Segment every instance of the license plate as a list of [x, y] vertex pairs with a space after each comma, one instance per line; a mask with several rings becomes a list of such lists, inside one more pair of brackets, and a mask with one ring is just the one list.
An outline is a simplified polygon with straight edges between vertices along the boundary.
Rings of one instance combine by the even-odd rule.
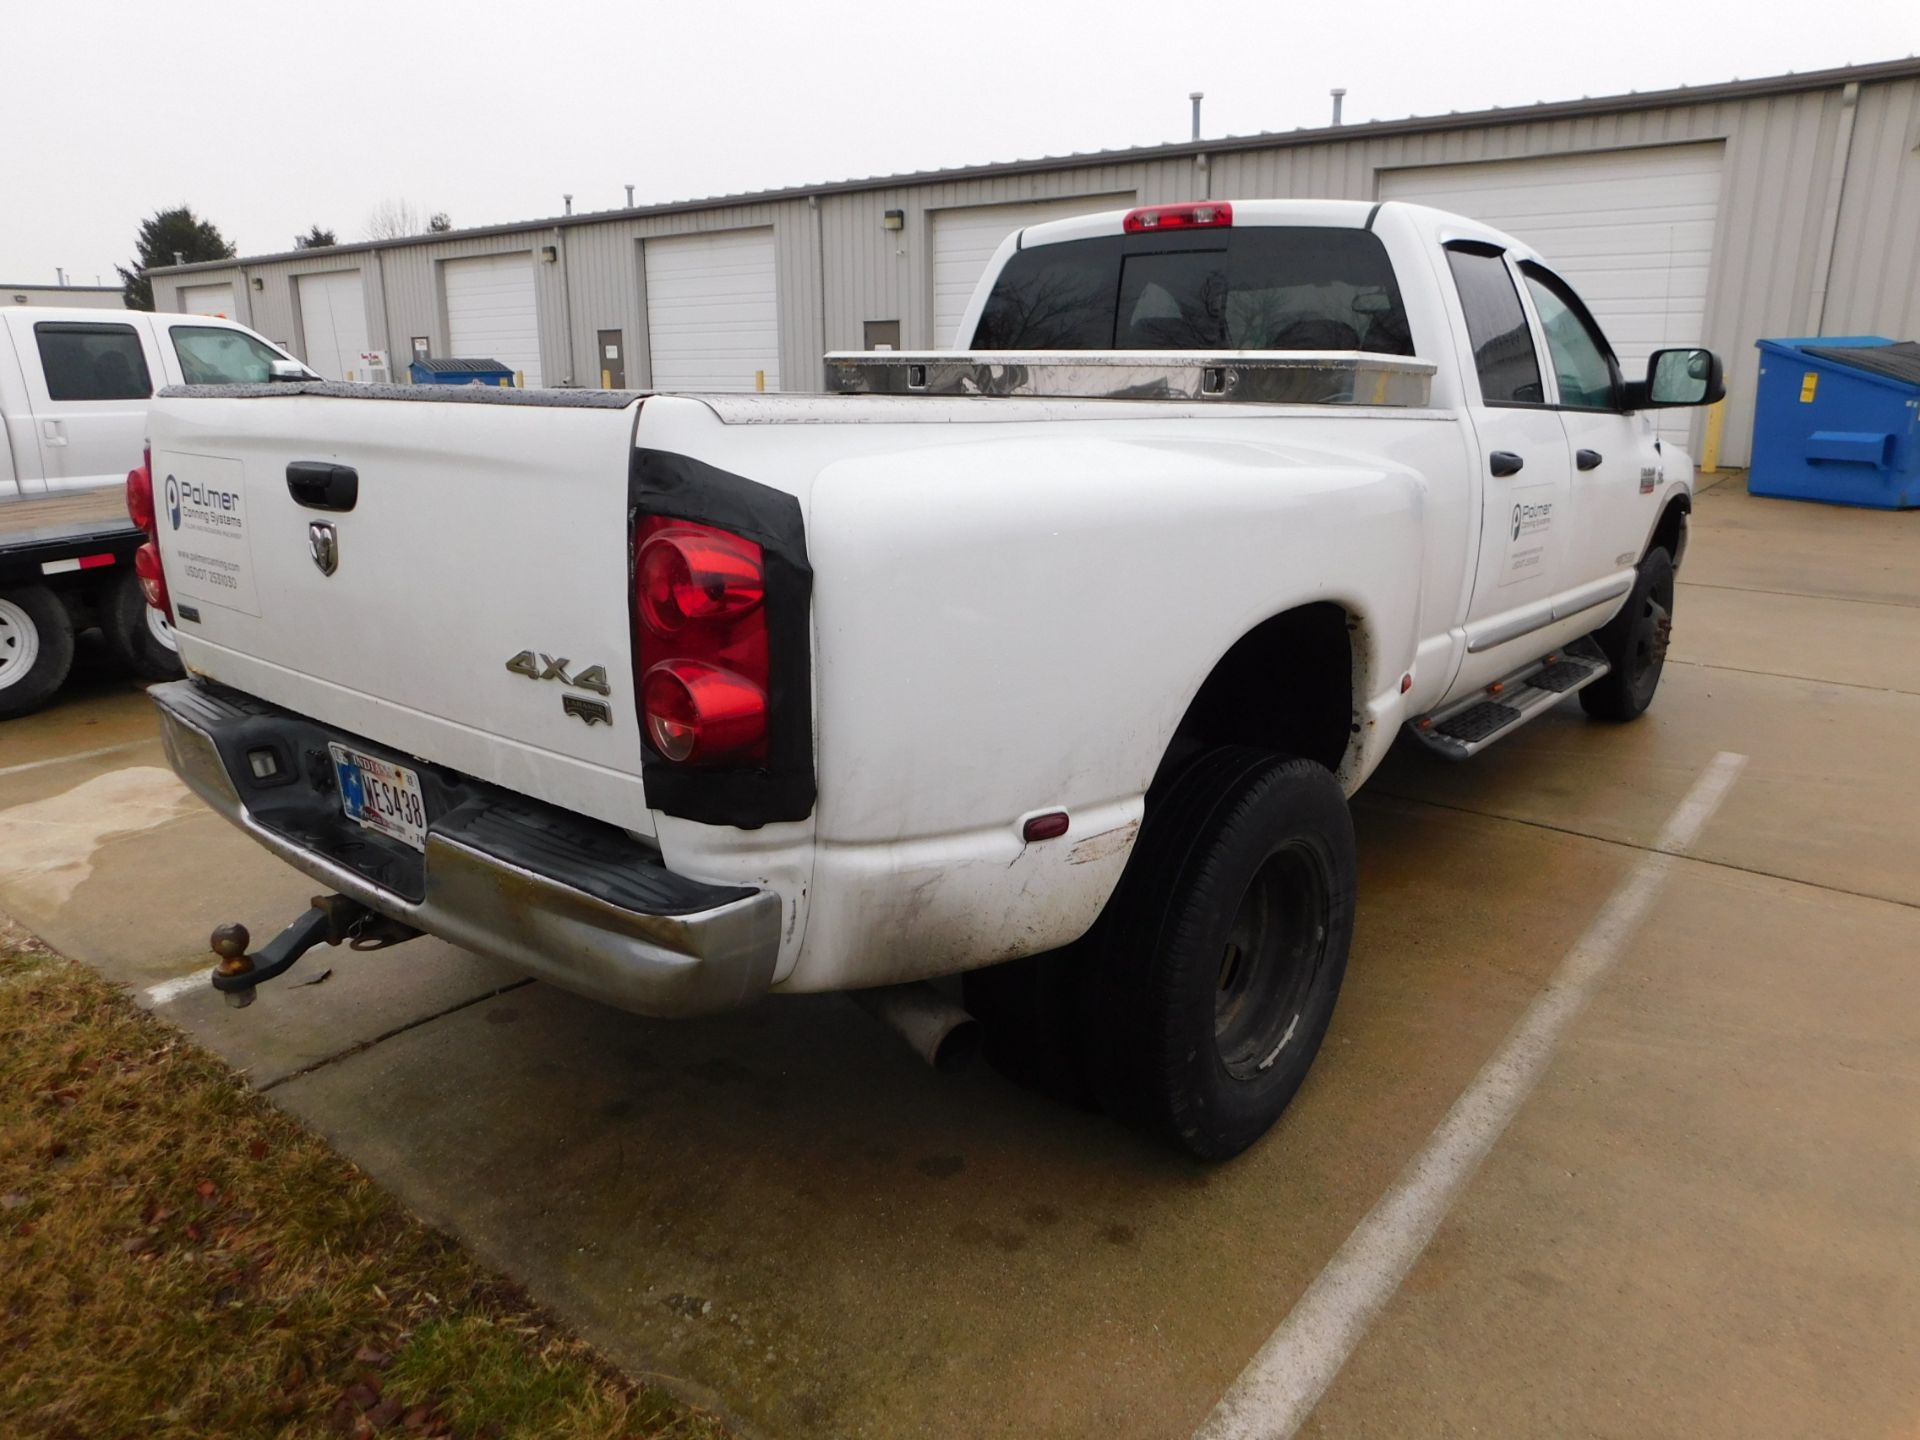
[[417, 772], [335, 743], [328, 745], [336, 770], [344, 815], [368, 829], [401, 841], [418, 850], [425, 850], [427, 826], [426, 810]]

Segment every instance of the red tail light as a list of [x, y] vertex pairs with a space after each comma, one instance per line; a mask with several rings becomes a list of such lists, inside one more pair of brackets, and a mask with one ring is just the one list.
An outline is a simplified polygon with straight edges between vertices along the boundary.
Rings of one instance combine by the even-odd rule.
[[137, 527], [147, 532], [150, 538], [155, 538], [156, 522], [149, 449], [143, 453], [142, 465], [128, 472], [126, 483], [126, 500], [129, 516]]
[[135, 525], [146, 533], [148, 539], [134, 554], [134, 567], [148, 607], [162, 611], [171, 624], [174, 618], [158, 544], [158, 527], [152, 480], [150, 447], [144, 451], [141, 465], [128, 473], [126, 484], [126, 502], [129, 515]]
[[148, 607], [162, 611], [172, 622], [173, 614], [157, 543], [151, 540], [140, 546], [134, 557], [134, 567]]
[[763, 557], [759, 545], [710, 527], [668, 522], [644, 536], [637, 565], [639, 599], [648, 628], [661, 635], [678, 635], [689, 622], [723, 619], [748, 612], [763, 602], [765, 583]]
[[667, 517], [642, 517], [635, 531], [634, 597], [640, 703], [647, 743], [662, 757], [677, 764], [765, 764], [768, 752], [768, 694], [770, 672], [764, 551], [758, 543], [715, 526]]
[[1187, 203], [1134, 209], [1125, 216], [1122, 226], [1127, 233], [1180, 229], [1230, 227], [1234, 222], [1231, 202]]

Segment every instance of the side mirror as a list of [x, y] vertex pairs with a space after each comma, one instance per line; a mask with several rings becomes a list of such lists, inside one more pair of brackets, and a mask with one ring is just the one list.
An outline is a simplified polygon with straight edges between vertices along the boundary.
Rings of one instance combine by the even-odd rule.
[[300, 362], [289, 359], [274, 359], [269, 362], [269, 381], [273, 383], [286, 383], [303, 382], [320, 378]]
[[1725, 391], [1722, 363], [1714, 353], [1704, 348], [1672, 348], [1656, 351], [1649, 359], [1646, 380], [1628, 384], [1626, 397], [1629, 409], [1690, 407], [1712, 404], [1724, 397]]

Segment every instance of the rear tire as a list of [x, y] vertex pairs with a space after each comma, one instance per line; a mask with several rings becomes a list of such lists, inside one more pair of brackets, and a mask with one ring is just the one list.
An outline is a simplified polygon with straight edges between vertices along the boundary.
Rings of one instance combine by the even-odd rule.
[[185, 674], [173, 639], [171, 626], [163, 614], [148, 607], [136, 574], [130, 569], [115, 581], [102, 609], [102, 629], [111, 649], [136, 675], [153, 680], [177, 679]]
[[1094, 936], [1096, 947], [1082, 967], [1082, 1047], [1092, 1085], [1105, 1107], [1206, 1161], [1222, 1161], [1246, 1149], [1272, 1126], [1300, 1087], [1324, 1037], [1344, 973], [1353, 932], [1356, 888], [1355, 843], [1344, 793], [1325, 767], [1246, 747], [1206, 750], [1155, 795], [1134, 854]]
[[0, 592], [0, 720], [25, 714], [42, 706], [60, 689], [72, 666], [75, 644], [71, 617], [57, 596], [44, 586], [31, 585]]
[[1638, 565], [1635, 585], [1619, 614], [1592, 635], [1613, 668], [1608, 675], [1579, 691], [1580, 704], [1590, 717], [1616, 722], [1631, 721], [1646, 711], [1657, 691], [1670, 642], [1675, 595], [1673, 559], [1665, 549], [1656, 547]]

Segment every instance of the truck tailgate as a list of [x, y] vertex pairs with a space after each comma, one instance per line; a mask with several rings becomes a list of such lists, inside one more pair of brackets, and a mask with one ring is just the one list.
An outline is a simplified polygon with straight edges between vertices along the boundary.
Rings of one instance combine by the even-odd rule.
[[[149, 418], [161, 549], [183, 658], [194, 672], [412, 755], [649, 835], [652, 829], [641, 786], [628, 616], [628, 480], [638, 403], [634, 396], [520, 392], [479, 403], [410, 403], [396, 396], [234, 391], [163, 392]], [[350, 508], [326, 508], [325, 497], [295, 494], [288, 467], [348, 467], [356, 479]]]

